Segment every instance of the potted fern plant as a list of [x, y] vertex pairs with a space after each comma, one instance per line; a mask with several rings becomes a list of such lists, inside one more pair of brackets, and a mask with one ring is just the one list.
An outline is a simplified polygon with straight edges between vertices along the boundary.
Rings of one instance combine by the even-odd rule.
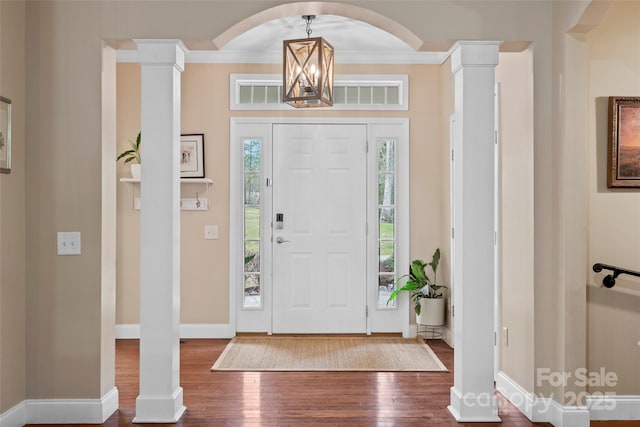
[[[444, 324], [445, 301], [442, 289], [447, 287], [436, 283], [436, 275], [440, 257], [440, 251], [438, 247], [432, 256], [432, 260], [428, 263], [421, 259], [416, 259], [411, 262], [409, 274], [403, 275], [397, 280], [397, 284], [406, 279], [406, 283], [401, 287], [394, 290], [389, 297], [387, 304], [394, 299], [402, 292], [409, 292], [410, 298], [413, 304], [416, 315], [417, 323], [422, 325], [439, 326]], [[433, 281], [426, 272], [426, 267], [430, 267], [433, 273]]]
[[117, 161], [123, 159], [125, 164], [130, 163], [131, 174], [132, 178], [136, 179], [140, 179], [141, 165], [140, 145], [141, 141], [141, 132], [139, 132], [135, 140], [129, 140], [130, 148], [124, 151], [117, 156]]

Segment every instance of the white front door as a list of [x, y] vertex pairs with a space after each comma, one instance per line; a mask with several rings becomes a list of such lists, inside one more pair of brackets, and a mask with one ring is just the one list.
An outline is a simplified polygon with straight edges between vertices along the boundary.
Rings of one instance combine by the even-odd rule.
[[366, 125], [292, 124], [275, 124], [273, 128], [273, 265], [273, 296], [272, 329], [274, 333], [366, 333], [366, 270], [367, 249], [366, 220], [367, 216]]

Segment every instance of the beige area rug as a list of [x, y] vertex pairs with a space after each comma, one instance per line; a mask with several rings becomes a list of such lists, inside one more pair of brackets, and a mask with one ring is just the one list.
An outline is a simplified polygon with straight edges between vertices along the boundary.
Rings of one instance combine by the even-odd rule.
[[225, 371], [447, 371], [447, 369], [428, 345], [421, 338], [413, 339], [378, 337], [236, 337], [226, 347], [211, 369]]

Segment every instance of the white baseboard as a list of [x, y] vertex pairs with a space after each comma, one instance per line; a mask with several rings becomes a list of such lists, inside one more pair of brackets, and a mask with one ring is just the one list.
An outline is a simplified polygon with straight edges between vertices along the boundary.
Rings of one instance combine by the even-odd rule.
[[446, 327], [443, 327], [443, 333], [442, 338], [443, 340], [449, 347], [454, 348], [453, 338], [451, 333], [451, 329]]
[[26, 407], [25, 402], [23, 401], [13, 407], [4, 413], [0, 414], [0, 426], [5, 427], [22, 427], [27, 424]]
[[[187, 338], [196, 339], [200, 338], [205, 339], [213, 339], [232, 338], [235, 336], [235, 332], [231, 324], [180, 324], [180, 338]], [[140, 324], [117, 324], [115, 332], [116, 339], [139, 339], [140, 335]]]
[[26, 424], [103, 424], [118, 408], [118, 390], [114, 388], [99, 399], [41, 399], [27, 400], [24, 402], [26, 407]]
[[472, 393], [463, 394], [454, 386], [450, 388], [450, 404], [447, 408], [453, 417], [460, 423], [491, 422], [501, 422], [499, 416], [498, 399], [492, 392]]
[[500, 393], [515, 407], [531, 421], [533, 418], [533, 408], [535, 401], [535, 396], [526, 390], [502, 371], [500, 371], [496, 380], [496, 390]]
[[115, 386], [111, 391], [107, 392], [102, 398], [102, 415], [103, 423], [113, 414], [119, 409], [119, 391]]
[[496, 389], [514, 406], [531, 421], [536, 422], [547, 422], [552, 424], [556, 427], [589, 427], [590, 423], [590, 412], [587, 407], [569, 406], [563, 406], [551, 398], [537, 397], [532, 393], [525, 389], [503, 372], [499, 372], [496, 382]]
[[587, 402], [592, 420], [640, 420], [640, 396], [623, 396], [614, 395], [601, 397], [594, 396], [587, 398]]
[[116, 324], [115, 329], [115, 339], [139, 339], [140, 335], [140, 329], [139, 324]]
[[417, 324], [411, 324], [409, 325], [408, 336], [404, 337], [405, 338], [413, 338], [417, 337], [418, 333], [418, 329]]
[[496, 389], [520, 411], [532, 421], [537, 422], [549, 422], [558, 427], [589, 427], [589, 420], [609, 420], [613, 421], [640, 420], [640, 396], [620, 396], [616, 395], [606, 396], [595, 396], [587, 397], [585, 407], [569, 406], [563, 406], [550, 398], [535, 397], [532, 393], [528, 392], [504, 373], [500, 371], [496, 383]]
[[547, 422], [552, 424], [556, 427], [590, 427], [590, 415], [588, 407], [568, 406], [563, 406], [551, 398], [536, 397], [534, 402], [533, 409], [533, 422]]
[[232, 338], [235, 336], [235, 332], [231, 324], [180, 324], [180, 338], [190, 338], [194, 339], [201, 338]]

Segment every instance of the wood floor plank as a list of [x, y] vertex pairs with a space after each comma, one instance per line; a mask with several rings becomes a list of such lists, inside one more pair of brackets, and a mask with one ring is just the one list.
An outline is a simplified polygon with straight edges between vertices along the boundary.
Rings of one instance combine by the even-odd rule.
[[[181, 346], [181, 379], [187, 411], [179, 422], [168, 426], [234, 426], [289, 427], [298, 426], [401, 427], [432, 426], [436, 427], [471, 426], [476, 427], [499, 426], [517, 427], [550, 426], [550, 424], [531, 422], [499, 395], [499, 413], [503, 423], [457, 423], [448, 411], [450, 387], [453, 383], [453, 350], [440, 340], [430, 340], [429, 344], [450, 372], [247, 372], [211, 371], [211, 366], [230, 340], [194, 339], [185, 341]], [[116, 340], [116, 385], [119, 391], [119, 410], [102, 425], [109, 427], [141, 425], [132, 423], [139, 382], [139, 340]], [[152, 424], [159, 427], [166, 424]]]

